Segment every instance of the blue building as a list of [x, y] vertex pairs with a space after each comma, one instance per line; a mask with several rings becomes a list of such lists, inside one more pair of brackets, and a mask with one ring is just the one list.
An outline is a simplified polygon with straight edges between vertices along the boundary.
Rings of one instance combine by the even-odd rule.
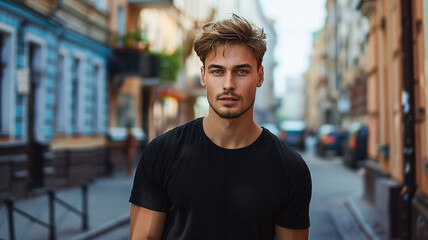
[[104, 1], [49, 1], [1, 0], [0, 5], [0, 197], [12, 196], [19, 197], [24, 196], [33, 189], [55, 186], [77, 185], [88, 177], [105, 173], [108, 154], [106, 136], [108, 116], [107, 75], [108, 58], [111, 52], [109, 45], [108, 14]]

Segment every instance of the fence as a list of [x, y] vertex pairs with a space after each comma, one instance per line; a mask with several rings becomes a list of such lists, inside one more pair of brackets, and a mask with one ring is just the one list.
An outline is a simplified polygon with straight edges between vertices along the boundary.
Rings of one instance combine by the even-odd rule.
[[22, 210], [18, 208], [14, 205], [15, 201], [12, 197], [5, 200], [6, 205], [7, 209], [7, 214], [9, 230], [9, 240], [16, 240], [14, 218], [14, 212], [26, 218], [30, 221], [38, 224], [48, 229], [49, 231], [49, 240], [56, 240], [56, 230], [55, 207], [55, 203], [59, 204], [82, 218], [82, 230], [85, 231], [89, 229], [88, 222], [88, 184], [81, 185], [82, 201], [82, 210], [78, 209], [56, 196], [56, 192], [53, 190], [48, 190], [49, 221], [46, 222], [34, 216], [29, 214]]

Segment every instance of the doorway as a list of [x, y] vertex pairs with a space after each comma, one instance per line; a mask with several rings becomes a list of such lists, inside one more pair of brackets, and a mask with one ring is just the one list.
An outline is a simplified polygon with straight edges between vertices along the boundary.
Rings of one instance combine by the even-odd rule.
[[27, 127], [28, 151], [28, 168], [30, 176], [29, 188], [33, 189], [38, 188], [42, 188], [44, 185], [44, 175], [43, 171], [44, 167], [44, 148], [40, 140], [40, 135], [38, 127], [38, 121], [40, 112], [38, 110], [38, 104], [40, 97], [38, 92], [39, 92], [42, 79], [41, 56], [42, 52], [41, 46], [35, 43], [31, 42], [28, 45], [28, 67], [30, 76], [28, 98], [28, 110], [27, 114], [28, 118]]

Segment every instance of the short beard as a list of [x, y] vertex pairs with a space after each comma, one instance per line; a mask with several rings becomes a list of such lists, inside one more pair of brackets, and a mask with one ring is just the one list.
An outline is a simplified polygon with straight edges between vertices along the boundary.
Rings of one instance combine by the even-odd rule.
[[[244, 110], [239, 112], [239, 110], [237, 111], [221, 113], [221, 112], [214, 108], [210, 101], [208, 101], [211, 108], [219, 117], [226, 119], [234, 119], [238, 118], [244, 114], [245, 113], [249, 111], [254, 104], [255, 100], [255, 98], [254, 98], [250, 105]], [[226, 94], [221, 94], [217, 96], [216, 99], [219, 99], [220, 96]]]

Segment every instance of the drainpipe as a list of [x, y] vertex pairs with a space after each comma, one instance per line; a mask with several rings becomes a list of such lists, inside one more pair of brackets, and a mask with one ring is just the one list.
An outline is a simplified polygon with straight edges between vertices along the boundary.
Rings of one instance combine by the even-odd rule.
[[412, 239], [412, 200], [416, 190], [416, 184], [415, 169], [416, 165], [415, 144], [415, 89], [413, 47], [412, 14], [412, 4], [413, 0], [401, 0], [402, 32], [402, 53], [403, 75], [402, 109], [403, 123], [403, 145], [404, 167], [403, 171], [404, 175], [404, 184], [401, 193], [403, 224], [403, 235], [402, 239]]

